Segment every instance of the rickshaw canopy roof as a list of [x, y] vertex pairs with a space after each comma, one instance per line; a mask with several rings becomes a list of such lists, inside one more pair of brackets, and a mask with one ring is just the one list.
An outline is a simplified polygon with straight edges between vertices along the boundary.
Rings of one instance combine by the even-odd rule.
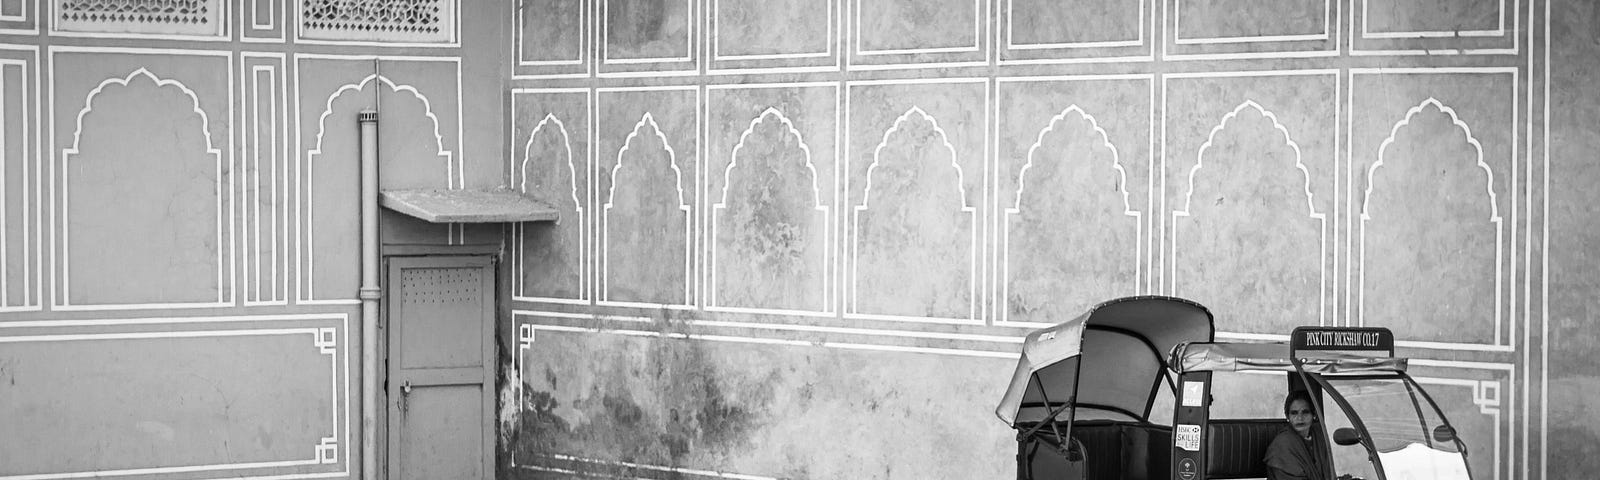
[[[1077, 408], [1090, 408], [1119, 414], [1141, 420], [1145, 419], [1165, 369], [1163, 358], [1176, 345], [1188, 342], [1207, 342], [1213, 339], [1213, 318], [1209, 310], [1195, 302], [1173, 297], [1139, 296], [1107, 301], [1066, 322], [1032, 332], [1025, 337], [1017, 369], [995, 414], [1013, 426], [1019, 421], [1042, 421], [1055, 409], [1073, 401]], [[1080, 377], [1080, 363], [1087, 374]]]
[[[1185, 343], [1174, 348], [1168, 362], [1171, 369], [1180, 373], [1202, 371], [1296, 371], [1287, 343]], [[1407, 367], [1407, 358], [1365, 355], [1353, 352], [1318, 351], [1314, 352], [1304, 352], [1302, 366], [1306, 372], [1319, 373], [1384, 372], [1404, 371]]]

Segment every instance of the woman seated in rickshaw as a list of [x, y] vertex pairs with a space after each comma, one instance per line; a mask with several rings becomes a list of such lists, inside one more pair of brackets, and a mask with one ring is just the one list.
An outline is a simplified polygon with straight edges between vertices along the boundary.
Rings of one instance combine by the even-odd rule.
[[1265, 454], [1264, 461], [1268, 468], [1268, 480], [1325, 480], [1325, 470], [1317, 453], [1322, 450], [1322, 441], [1316, 427], [1317, 415], [1309, 395], [1303, 390], [1292, 391], [1284, 400], [1284, 416], [1292, 428], [1281, 432], [1272, 440]]

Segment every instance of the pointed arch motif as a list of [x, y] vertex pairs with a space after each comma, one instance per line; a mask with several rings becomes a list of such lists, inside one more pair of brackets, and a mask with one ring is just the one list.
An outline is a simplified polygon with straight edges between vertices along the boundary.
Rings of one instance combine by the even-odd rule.
[[1143, 237], [1143, 212], [1132, 209], [1129, 194], [1126, 170], [1120, 161], [1120, 151], [1109, 139], [1109, 135], [1094, 116], [1089, 114], [1076, 104], [1071, 104], [1050, 118], [1045, 127], [1039, 131], [1033, 143], [1029, 146], [1024, 165], [1017, 173], [1017, 191], [1010, 206], [1004, 209], [1004, 242], [1002, 246], [998, 321], [1009, 322], [1010, 296], [1012, 229], [1013, 218], [1022, 214], [1022, 201], [1026, 189], [1028, 172], [1035, 166], [1036, 155], [1049, 135], [1071, 115], [1088, 123], [1100, 143], [1111, 153], [1111, 166], [1118, 174], [1117, 190], [1121, 198], [1124, 216], [1131, 217], [1135, 225], [1135, 238], [1130, 242], [1134, 244], [1133, 274], [1135, 286], [1142, 284], [1138, 262], [1143, 256], [1143, 242], [1138, 239]]
[[610, 304], [624, 304], [640, 306], [660, 306], [636, 302], [620, 302], [611, 300], [611, 284], [610, 259], [611, 253], [610, 214], [615, 205], [616, 179], [623, 168], [625, 155], [632, 147], [633, 142], [645, 128], [649, 128], [660, 141], [669, 158], [669, 165], [674, 173], [674, 185], [676, 192], [676, 205], [683, 215], [684, 242], [683, 261], [684, 274], [683, 283], [683, 301], [680, 305], [693, 305], [692, 234], [692, 205], [686, 203], [683, 182], [683, 173], [677, 162], [676, 152], [650, 112], [646, 112], [636, 124], [617, 153], [615, 165], [611, 168], [610, 183], [607, 189], [606, 200], [601, 209], [602, 248], [601, 255], [601, 286], [600, 299]]
[[812, 160], [812, 153], [802, 134], [795, 126], [793, 121], [776, 108], [768, 107], [749, 122], [732, 151], [729, 163], [723, 173], [723, 187], [716, 203], [712, 207], [712, 233], [710, 238], [711, 262], [711, 275], [709, 303], [711, 307], [761, 313], [797, 313], [789, 309], [734, 307], [722, 306], [719, 298], [720, 288], [718, 273], [721, 269], [720, 247], [721, 215], [728, 206], [728, 194], [732, 186], [732, 173], [738, 166], [741, 152], [758, 125], [769, 120], [780, 122], [785, 134], [794, 137], [805, 157], [805, 167], [810, 174], [809, 178], [814, 214], [819, 216], [820, 234], [815, 247], [823, 249], [821, 265], [816, 266], [820, 274], [819, 296], [822, 304], [808, 311], [821, 312], [832, 312], [829, 284], [831, 259], [832, 227], [830, 220], [831, 208], [822, 202], [816, 166]]
[[1179, 219], [1190, 217], [1192, 213], [1192, 196], [1194, 192], [1196, 174], [1204, 167], [1206, 154], [1215, 143], [1218, 135], [1227, 128], [1230, 123], [1246, 110], [1253, 110], [1270, 122], [1284, 144], [1294, 152], [1294, 165], [1301, 175], [1307, 217], [1316, 221], [1318, 225], [1319, 252], [1318, 259], [1319, 280], [1317, 285], [1319, 301], [1318, 310], [1319, 324], [1327, 325], [1328, 301], [1328, 275], [1326, 266], [1327, 252], [1327, 224], [1326, 213], [1317, 211], [1314, 195], [1311, 189], [1311, 176], [1305, 163], [1302, 149], [1276, 115], [1253, 100], [1247, 99], [1228, 112], [1209, 132], [1207, 139], [1198, 150], [1196, 164], [1190, 168], [1187, 178], [1182, 210], [1173, 210], [1171, 222], [1172, 247], [1170, 251], [1170, 265], [1168, 291], [1178, 295], [1178, 245], [1183, 244], [1179, 237]]
[[[315, 264], [316, 248], [316, 190], [314, 182], [316, 167], [324, 153], [323, 149], [328, 129], [328, 120], [333, 115], [335, 102], [343, 96], [357, 94], [366, 89], [369, 84], [387, 86], [391, 92], [409, 94], [422, 102], [425, 116], [431, 121], [433, 138], [437, 151], [437, 156], [443, 159], [447, 189], [463, 189], [463, 181], [461, 160], [455, 156], [453, 151], [446, 148], [440, 128], [440, 119], [433, 109], [429, 98], [412, 85], [398, 84], [387, 77], [379, 74], [370, 74], [359, 81], [342, 85], [328, 96], [318, 120], [314, 146], [305, 152], [305, 162], [301, 169], [299, 203], [296, 208], [300, 230], [297, 255], [301, 271], [299, 275], [300, 284], [297, 288], [298, 303], [305, 304], [329, 303], [334, 304], [345, 304], [357, 301], [352, 298], [329, 299], [317, 298], [316, 289], [317, 268]], [[449, 227], [452, 232], [447, 240], [454, 243], [457, 225], [453, 224]]]
[[[231, 262], [224, 257], [225, 239], [232, 235], [223, 224], [224, 206], [223, 186], [230, 184], [225, 178], [222, 151], [213, 144], [209, 116], [201, 106], [196, 92], [178, 80], [161, 78], [142, 66], [121, 78], [112, 77], [102, 81], [86, 95], [84, 105], [75, 118], [72, 146], [62, 150], [61, 199], [65, 204], [61, 214], [61, 290], [56, 293], [55, 310], [137, 309], [142, 308], [199, 308], [232, 305], [236, 287], [230, 279]], [[218, 296], [214, 302], [147, 303], [112, 305], [71, 305], [71, 298], [71, 206], [73, 197], [70, 186], [73, 169], [65, 167], [80, 153], [85, 118], [93, 111], [95, 100], [111, 86], [127, 88], [137, 79], [149, 80], [158, 89], [174, 87], [188, 99], [190, 112], [199, 117], [201, 136], [205, 142], [205, 153], [213, 159], [212, 194], [215, 198], [215, 217], [216, 267], [215, 288]]]
[[[1505, 297], [1504, 277], [1505, 233], [1504, 223], [1498, 208], [1498, 197], [1494, 190], [1494, 174], [1492, 168], [1485, 162], [1482, 144], [1473, 134], [1470, 126], [1460, 118], [1455, 109], [1430, 96], [1407, 111], [1403, 118], [1392, 126], [1388, 135], [1379, 146], [1377, 160], [1367, 169], [1360, 210], [1360, 229], [1359, 252], [1360, 270], [1358, 282], [1357, 307], [1357, 325], [1365, 325], [1367, 253], [1367, 239], [1368, 223], [1372, 218], [1369, 208], [1375, 184], [1374, 179], [1379, 169], [1385, 165], [1388, 150], [1395, 142], [1401, 130], [1417, 116], [1430, 107], [1449, 117], [1452, 126], [1460, 130], [1473, 150], [1475, 157], [1475, 166], [1484, 172], [1484, 192], [1488, 199], [1490, 213], [1488, 222], [1493, 224], [1495, 233], [1494, 260], [1494, 306], [1493, 323], [1494, 335], [1493, 346], [1506, 346], [1503, 312]], [[1515, 336], [1515, 321], [1513, 324], [1510, 336]]]
[[[847, 307], [852, 316], [861, 318], [938, 323], [981, 323], [977, 314], [978, 295], [977, 242], [977, 209], [968, 203], [963, 170], [958, 161], [958, 155], [945, 130], [941, 127], [936, 119], [918, 106], [912, 106], [896, 118], [891, 127], [884, 132], [880, 141], [873, 150], [873, 160], [866, 170], [862, 200], [852, 208], [852, 224], [850, 270], [851, 285], [849, 301]], [[873, 187], [873, 174], [881, 164], [882, 153], [893, 136], [900, 131], [905, 123], [914, 118], [927, 122], [938, 136], [940, 145], [950, 154], [950, 164], [956, 175], [956, 187], [961, 204], [958, 210], [967, 216], [970, 235], [967, 246], [969, 255], [966, 273], [968, 280], [968, 310], [965, 318], [933, 318], [913, 316], [862, 312], [860, 306], [860, 240], [862, 236], [861, 213], [868, 211]]]
[[527, 258], [525, 243], [526, 230], [529, 226], [521, 223], [514, 225], [519, 272], [513, 279], [514, 297], [525, 300], [552, 303], [588, 304], [589, 297], [587, 269], [582, 266], [587, 255], [589, 244], [589, 230], [586, 226], [586, 210], [577, 181], [578, 173], [574, 160], [570, 135], [565, 123], [553, 113], [547, 113], [532, 130], [523, 149], [523, 158], [519, 165], [518, 192], [528, 193], [528, 166], [533, 157], [532, 152], [535, 140], [550, 127], [558, 134], [564, 150], [570, 196], [575, 210], [574, 221], [577, 226], [577, 257], [574, 265], [578, 267], [578, 298], [561, 298], [529, 295], [523, 282], [522, 261]]

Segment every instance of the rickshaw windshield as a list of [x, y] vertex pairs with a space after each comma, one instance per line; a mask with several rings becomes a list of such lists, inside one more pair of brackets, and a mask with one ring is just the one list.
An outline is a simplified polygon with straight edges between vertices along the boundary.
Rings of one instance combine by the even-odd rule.
[[[1442, 415], [1412, 379], [1403, 375], [1364, 375], [1351, 377], [1327, 376], [1322, 377], [1331, 393], [1341, 399], [1352, 417], [1365, 427], [1364, 442], [1373, 449], [1388, 480], [1465, 480], [1469, 478], [1464, 454], [1452, 428], [1444, 421]], [[1359, 448], [1336, 446], [1332, 448]]]

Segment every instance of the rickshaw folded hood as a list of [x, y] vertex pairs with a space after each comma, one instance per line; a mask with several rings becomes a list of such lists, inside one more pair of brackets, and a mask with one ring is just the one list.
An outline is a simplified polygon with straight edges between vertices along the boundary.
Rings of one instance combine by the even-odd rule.
[[[1122, 413], [1140, 419], [1147, 414], [1157, 381], [1165, 368], [1163, 356], [1178, 343], [1212, 340], [1213, 319], [1206, 307], [1181, 298], [1157, 296], [1136, 296], [1107, 301], [1068, 321], [1029, 333], [1024, 340], [1018, 364], [1007, 390], [996, 410], [997, 416], [1014, 427], [1025, 409], [1034, 422], [1046, 417], [1052, 409], [1061, 408], [1071, 402]], [[1083, 363], [1084, 373], [1095, 372], [1084, 378], [1078, 378], [1079, 363]]]
[[1029, 333], [1025, 338], [1018, 364], [1006, 393], [996, 411], [998, 416], [1009, 424], [1015, 423], [1017, 411], [1021, 408], [1024, 395], [1028, 392], [1032, 380], [1039, 371], [1081, 354], [1082, 332], [1092, 310], [1066, 322]]
[[[1168, 366], [1179, 373], [1201, 371], [1235, 371], [1248, 370], [1271, 371], [1296, 371], [1290, 355], [1290, 346], [1284, 343], [1197, 343], [1182, 343], [1173, 349]], [[1350, 353], [1320, 351], [1301, 360], [1305, 372], [1322, 373], [1387, 372], [1406, 371], [1408, 359], [1383, 356], [1372, 356]]]

